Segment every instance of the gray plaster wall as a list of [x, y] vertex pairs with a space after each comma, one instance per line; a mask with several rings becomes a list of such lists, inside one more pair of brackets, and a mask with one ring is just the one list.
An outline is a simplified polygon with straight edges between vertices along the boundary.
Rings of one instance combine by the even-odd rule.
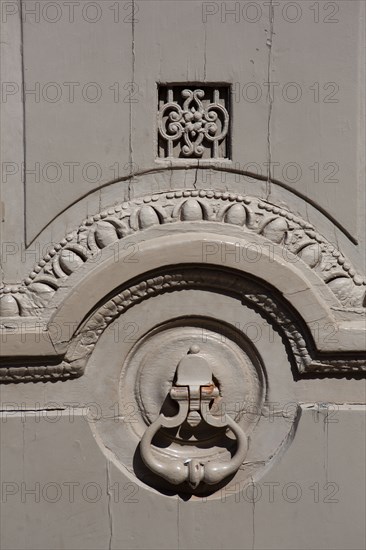
[[[0, 372], [1, 548], [5, 550], [34, 548], [73, 549], [239, 548], [244, 549], [353, 550], [365, 548], [365, 432], [365, 232], [365, 136], [364, 132], [365, 2], [357, 0], [329, 2], [215, 2], [160, 0], [54, 2], [26, 0], [2, 0], [1, 203], [1, 261]], [[159, 350], [154, 342], [154, 329], [179, 318], [183, 326], [192, 315], [209, 317], [245, 331], [245, 350], [255, 349], [263, 368], [267, 405], [260, 410], [257, 430], [251, 435], [248, 458], [230, 481], [206, 496], [168, 490], [136, 465], [137, 434], [145, 430], [135, 381], [123, 371], [135, 347], [151, 335], [151, 358], [161, 351], [163, 368], [180, 340]], [[189, 158], [158, 159], [158, 85], [229, 86], [229, 158], [205, 161]], [[140, 278], [146, 283], [147, 273], [194, 267], [202, 275], [211, 263], [222, 287], [230, 285], [229, 269], [247, 281], [243, 299], [203, 287], [165, 294], [160, 291], [115, 318], [109, 300]], [[288, 239], [307, 224], [314, 233], [307, 245], [323, 247], [324, 258], [314, 263], [286, 248]], [[224, 212], [228, 199], [251, 212], [254, 221], [237, 227]], [[147, 377], [147, 393], [158, 410], [162, 403], [163, 370]], [[286, 219], [286, 239], [276, 227], [263, 233], [261, 211]], [[225, 253], [235, 245], [260, 247], [261, 261]], [[244, 301], [264, 290], [276, 303], [269, 312]], [[74, 264], [60, 260], [66, 242], [76, 245], [83, 259], [73, 257]], [[109, 226], [129, 225], [128, 241]], [[241, 385], [227, 364], [228, 388]], [[69, 234], [71, 238], [54, 251], [58, 268], [47, 255]], [[93, 257], [89, 241], [97, 235], [97, 255]], [[100, 330], [106, 303], [112, 313]], [[84, 229], [89, 239], [87, 253], [82, 240]], [[201, 250], [211, 245], [209, 263]], [[93, 347], [82, 338], [91, 333]]]

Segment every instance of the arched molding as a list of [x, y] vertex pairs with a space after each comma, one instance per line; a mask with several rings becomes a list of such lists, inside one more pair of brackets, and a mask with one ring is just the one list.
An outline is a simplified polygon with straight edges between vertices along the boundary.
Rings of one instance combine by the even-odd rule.
[[[43, 342], [29, 346], [29, 339], [21, 344], [18, 332], [14, 332], [5, 344], [3, 353], [10, 361], [0, 371], [2, 381], [64, 379], [82, 374], [88, 358], [70, 359], [71, 350], [78, 348], [80, 336], [93, 314], [126, 285], [131, 286], [145, 274], [154, 274], [161, 270], [201, 266], [203, 272], [209, 264], [222, 274], [228, 270], [239, 274], [243, 281], [264, 285], [260, 293], [255, 292], [251, 299], [244, 297], [283, 333], [299, 374], [320, 374], [359, 373], [365, 369], [365, 357], [362, 353], [365, 332], [363, 320], [365, 283], [342, 254], [308, 223], [284, 209], [257, 198], [204, 190], [186, 190], [158, 194], [120, 204], [87, 219], [74, 231], [69, 233], [38, 265], [20, 287], [3, 294], [3, 304], [13, 315], [4, 318], [13, 320], [20, 319], [32, 336], [31, 324], [38, 320], [44, 324]], [[17, 367], [13, 361], [26, 356], [32, 359], [28, 366]], [[53, 357], [50, 365], [43, 366], [46, 361], [40, 356]], [[318, 338], [311, 337], [315, 323], [318, 328]], [[333, 327], [336, 338], [328, 338], [329, 327]], [[291, 312], [290, 317], [282, 319], [283, 312]], [[288, 324], [294, 327], [290, 334], [285, 329]]]
[[285, 261], [294, 262], [293, 255], [312, 269], [328, 286], [336, 296], [342, 306], [355, 308], [364, 306], [366, 285], [364, 279], [338, 249], [317, 232], [314, 226], [285, 209], [255, 197], [250, 197], [210, 190], [188, 190], [163, 193], [119, 204], [84, 220], [77, 229], [67, 234], [34, 268], [21, 284], [1, 289], [1, 312], [24, 315], [32, 314], [39, 303], [44, 305], [44, 300], [37, 297], [43, 295], [50, 299], [67, 278], [89, 260], [94, 260], [101, 250], [140, 231], [144, 231], [152, 227], [163, 226], [179, 222], [217, 222], [227, 226], [239, 227], [244, 234], [257, 235], [263, 237], [263, 246], [269, 241], [282, 247]]

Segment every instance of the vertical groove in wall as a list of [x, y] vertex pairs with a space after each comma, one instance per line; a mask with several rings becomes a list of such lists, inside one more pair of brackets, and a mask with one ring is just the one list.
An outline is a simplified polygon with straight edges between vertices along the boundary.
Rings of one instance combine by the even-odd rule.
[[26, 204], [27, 206], [26, 183], [26, 121], [25, 98], [25, 78], [24, 55], [24, 35], [23, 12], [23, 0], [19, 0], [20, 32], [20, 54], [21, 58], [22, 98], [21, 97], [23, 111], [22, 115], [23, 119], [22, 129], [23, 135], [23, 168], [21, 171], [21, 176], [23, 179], [23, 201], [24, 209], [23, 213], [24, 233], [24, 239], [25, 247], [28, 247], [27, 236], [26, 211], [27, 211]]

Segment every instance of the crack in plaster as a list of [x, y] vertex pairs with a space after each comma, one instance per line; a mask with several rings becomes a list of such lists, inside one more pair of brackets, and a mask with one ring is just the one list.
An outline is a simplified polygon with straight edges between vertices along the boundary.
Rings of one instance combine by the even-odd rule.
[[107, 508], [109, 523], [109, 537], [108, 546], [109, 550], [111, 550], [112, 546], [113, 532], [113, 524], [112, 505], [110, 487], [110, 463], [108, 459], [106, 462], [106, 481], [107, 487], [106, 487], [108, 499], [108, 504]]
[[268, 200], [271, 194], [271, 163], [272, 159], [271, 140], [271, 125], [272, 111], [274, 99], [271, 89], [271, 80], [272, 58], [272, 48], [274, 32], [274, 17], [273, 0], [270, 0], [269, 11], [269, 38], [267, 38], [266, 43], [268, 50], [268, 63], [267, 76], [268, 88], [267, 97], [269, 104], [267, 126], [267, 140], [268, 168], [268, 172], [266, 184], [266, 199]]

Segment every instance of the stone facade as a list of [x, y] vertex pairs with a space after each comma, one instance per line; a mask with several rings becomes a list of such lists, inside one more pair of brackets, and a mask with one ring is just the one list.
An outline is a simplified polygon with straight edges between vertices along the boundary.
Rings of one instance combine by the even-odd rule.
[[364, 491], [366, 327], [364, 143], [361, 110], [364, 3], [356, 1], [319, 3], [173, 2], [81, 2], [74, 5], [13, 0], [3, 3], [2, 24], [6, 47], [3, 52], [2, 284], [0, 290], [2, 431], [1, 435], [2, 547], [7, 548], [271, 548], [364, 548]]

